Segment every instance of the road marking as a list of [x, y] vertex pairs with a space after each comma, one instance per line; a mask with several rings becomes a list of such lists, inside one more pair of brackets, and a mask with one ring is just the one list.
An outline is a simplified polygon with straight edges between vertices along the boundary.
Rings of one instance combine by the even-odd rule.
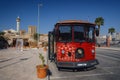
[[103, 47], [99, 48], [95, 48], [97, 49], [108, 50], [116, 51], [120, 51], [120, 48], [104, 48], [106, 47], [102, 48]]
[[110, 67], [109, 66], [107, 67], [101, 67], [104, 68], [120, 68], [120, 66], [112, 67], [114, 66]]
[[104, 67], [97, 67], [100, 68], [109, 73], [113, 74], [114, 73], [108, 70], [104, 69]]
[[111, 59], [118, 61], [120, 61], [120, 59], [108, 56], [107, 55], [97, 54], [99, 56], [105, 57]]
[[50, 77], [50, 79], [58, 79], [67, 78], [71, 78], [75, 77], [73, 78], [80, 77], [85, 77], [94, 76], [98, 76], [105, 75], [114, 74], [111, 72], [107, 73], [102, 73], [90, 74], [80, 75], [68, 76], [58, 77], [60, 76], [56, 77]]

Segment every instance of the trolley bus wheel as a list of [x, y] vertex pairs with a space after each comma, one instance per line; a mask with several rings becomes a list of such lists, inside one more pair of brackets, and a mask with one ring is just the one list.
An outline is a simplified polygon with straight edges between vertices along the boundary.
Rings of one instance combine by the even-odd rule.
[[58, 71], [62, 70], [60, 69], [62, 68], [58, 67]]
[[73, 68], [73, 72], [76, 72], [78, 70], [74, 69]]
[[83, 70], [87, 71], [92, 70], [97, 68], [94, 66], [90, 66], [92, 67], [87, 67]]
[[88, 68], [86, 67], [85, 66], [84, 71], [88, 71]]

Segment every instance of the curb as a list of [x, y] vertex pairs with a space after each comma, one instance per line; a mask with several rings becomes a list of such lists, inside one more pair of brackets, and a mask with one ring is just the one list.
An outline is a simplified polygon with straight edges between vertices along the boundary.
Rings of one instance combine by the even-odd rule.
[[120, 51], [120, 48], [116, 48], [106, 47], [95, 47], [98, 49], [103, 49], [114, 50]]

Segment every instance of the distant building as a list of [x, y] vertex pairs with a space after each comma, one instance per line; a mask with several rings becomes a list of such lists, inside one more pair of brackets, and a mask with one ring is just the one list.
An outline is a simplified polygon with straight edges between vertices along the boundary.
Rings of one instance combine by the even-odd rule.
[[120, 33], [116, 33], [116, 39], [119, 40], [120, 40]]
[[[10, 29], [2, 31], [6, 33], [4, 35], [7, 39], [8, 37], [8, 42], [10, 46], [12, 44], [13, 46], [13, 42], [14, 42], [18, 39], [22, 39], [24, 44], [25, 41], [26, 42], [28, 42], [30, 47], [36, 47], [38, 43], [37, 42], [34, 38], [34, 34], [37, 33], [36, 26], [28, 26], [28, 32], [27, 32], [24, 30], [19, 30], [19, 26], [20, 28], [19, 24], [17, 24], [17, 30]], [[40, 35], [39, 39], [41, 43], [48, 42], [48, 35], [46, 34], [40, 34]], [[16, 21], [18, 22], [16, 23], [19, 23], [20, 22], [18, 17]], [[19, 35], [18, 33], [19, 31]]]
[[112, 40], [120, 40], [120, 33], [114, 33], [110, 36], [112, 36]]
[[12, 36], [16, 36], [17, 33], [18, 32], [13, 29], [9, 29], [7, 30], [3, 30], [3, 32], [5, 32], [4, 36], [10, 38], [8, 39], [12, 39], [11, 35]]
[[18, 32], [13, 29], [9, 29], [8, 30], [4, 30], [2, 31], [6, 33], [9, 32], [15, 33]]
[[106, 41], [106, 35], [102, 36], [96, 37], [96, 43], [101, 44], [105, 43]]
[[36, 33], [37, 33], [36, 28], [36, 26], [29, 26], [28, 29], [28, 33], [31, 37], [32, 36]]
[[4, 35], [7, 39], [8, 37], [9, 43], [9, 44], [13, 44], [14, 41], [15, 43], [17, 39], [22, 39], [24, 44], [24, 42], [29, 42], [30, 44], [30, 46], [36, 46], [37, 44], [37, 43], [34, 38], [34, 34], [37, 33], [36, 28], [36, 26], [28, 26], [28, 30], [27, 34], [25, 30], [20, 30], [20, 24], [21, 18], [20, 20], [19, 15], [16, 20], [17, 24], [16, 26], [16, 30], [11, 29], [2, 31], [6, 33]]
[[18, 31], [20, 32], [20, 35], [25, 35], [27, 33], [25, 32], [27, 31], [23, 30]]
[[41, 34], [40, 37], [40, 42], [48, 42], [48, 34]]

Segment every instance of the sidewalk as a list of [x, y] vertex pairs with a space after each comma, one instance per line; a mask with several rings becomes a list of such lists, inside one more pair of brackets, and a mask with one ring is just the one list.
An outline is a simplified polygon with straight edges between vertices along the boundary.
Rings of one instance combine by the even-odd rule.
[[116, 50], [120, 51], [120, 48], [112, 47], [97, 47], [95, 48], [102, 49], [107, 49], [112, 50]]
[[[47, 77], [43, 79], [41, 79], [37, 78], [36, 71], [36, 65], [39, 65], [40, 64], [39, 53], [45, 54], [44, 55], [46, 59], [47, 59], [47, 55], [46, 57], [47, 53], [44, 51], [42, 50], [44, 49], [31, 49], [20, 51], [13, 48], [7, 48], [9, 49], [0, 50], [0, 80], [47, 80]], [[45, 63], [47, 63], [47, 60], [46, 61]]]

